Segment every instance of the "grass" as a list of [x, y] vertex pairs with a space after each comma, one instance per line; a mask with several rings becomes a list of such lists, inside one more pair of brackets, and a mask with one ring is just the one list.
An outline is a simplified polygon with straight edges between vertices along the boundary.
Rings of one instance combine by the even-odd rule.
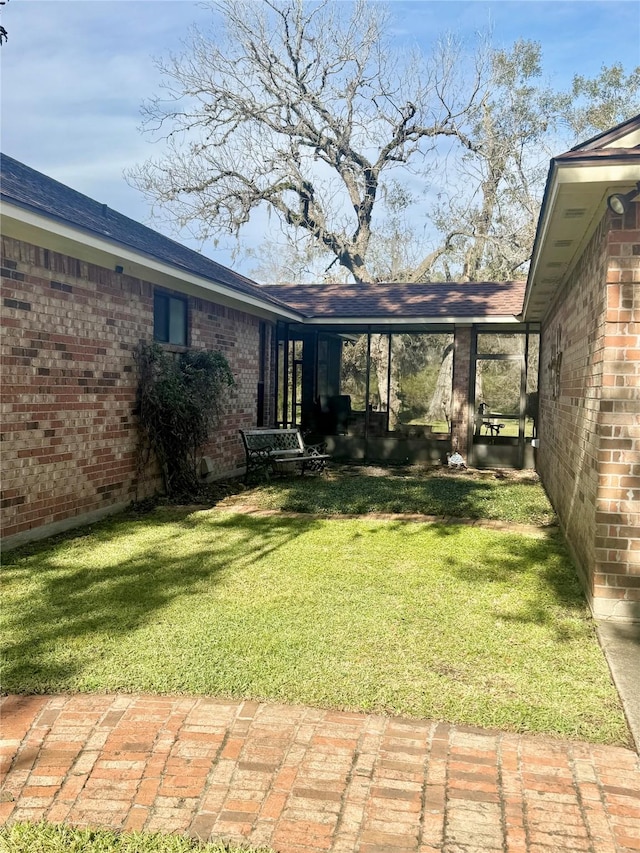
[[[153, 833], [120, 833], [108, 830], [78, 829], [63, 825], [54, 824], [21, 822], [8, 826], [0, 827], [0, 853], [252, 853], [247, 847], [215, 843], [201, 843], [182, 836]], [[263, 853], [267, 853], [266, 848], [262, 848]]]
[[238, 501], [250, 503], [261, 509], [274, 509], [325, 515], [376, 513], [414, 513], [457, 518], [484, 519], [530, 524], [552, 524], [555, 520], [554, 512], [537, 478], [531, 474], [500, 474], [498, 478], [491, 472], [463, 472], [452, 474], [436, 470], [431, 472], [407, 468], [387, 469], [351, 466], [334, 467], [322, 477], [291, 477], [270, 482], [238, 497]]
[[[626, 724], [573, 569], [560, 539], [552, 531], [540, 538], [461, 525], [283, 515], [265, 517], [228, 511], [162, 507], [142, 519], [118, 518], [81, 533], [6, 554], [1, 637], [5, 648], [4, 689], [11, 692], [102, 691], [211, 694], [406, 715], [609, 743], [629, 743]], [[251, 491], [251, 495], [290, 495], [307, 480]], [[370, 484], [361, 482], [358, 490], [370, 506]]]

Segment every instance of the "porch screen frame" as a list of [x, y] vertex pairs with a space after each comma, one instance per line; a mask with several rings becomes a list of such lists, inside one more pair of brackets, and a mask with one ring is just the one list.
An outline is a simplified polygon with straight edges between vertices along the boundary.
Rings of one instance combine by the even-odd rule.
[[[524, 323], [522, 324], [505, 326], [496, 324], [476, 325], [472, 327], [468, 395], [468, 445], [471, 464], [475, 464], [475, 444], [491, 444], [491, 440], [476, 442], [479, 437], [475, 434], [477, 367], [479, 361], [521, 361], [517, 444], [518, 450], [519, 467], [524, 467], [526, 436], [526, 412], [529, 363], [530, 339], [532, 335], [540, 336], [540, 323]], [[525, 341], [523, 353], [518, 354], [498, 353], [478, 353], [478, 337], [483, 334], [504, 335], [524, 335]], [[539, 363], [536, 387], [539, 389], [540, 365]]]

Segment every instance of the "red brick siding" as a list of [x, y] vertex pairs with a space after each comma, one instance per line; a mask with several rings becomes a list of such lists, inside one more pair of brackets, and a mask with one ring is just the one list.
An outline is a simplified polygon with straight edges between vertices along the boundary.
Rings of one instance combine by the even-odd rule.
[[596, 572], [593, 579], [594, 595], [602, 615], [640, 619], [640, 204], [634, 204], [624, 219], [613, 216], [608, 237], [607, 306], [604, 343], [604, 375], [600, 410], [599, 495], [596, 517]]
[[[558, 296], [543, 323], [541, 346], [539, 452], [538, 467], [549, 495], [557, 511], [584, 582], [586, 591], [596, 615], [618, 618], [640, 618], [640, 285], [640, 233], [634, 230], [610, 230], [611, 219], [604, 218], [565, 287]], [[558, 351], [561, 355], [558, 384], [555, 375]]]
[[[238, 432], [240, 428], [256, 427], [257, 417], [257, 392], [259, 376], [259, 319], [240, 311], [200, 299], [191, 300], [191, 346], [222, 351], [231, 365], [236, 385], [229, 393], [229, 410], [223, 413], [214, 438], [205, 452], [212, 459], [215, 475], [222, 475], [244, 468], [244, 454]], [[267, 386], [273, 388], [267, 381], [273, 370], [273, 355], [271, 342], [273, 327], [267, 323], [267, 363], [266, 368]], [[265, 416], [270, 417], [271, 394], [267, 394], [265, 401]]]
[[[140, 478], [136, 476], [137, 432], [134, 411], [136, 383], [133, 349], [139, 341], [153, 338], [153, 284], [13, 239], [2, 238], [2, 489], [1, 502], [3, 538], [24, 536], [45, 526], [79, 520], [152, 493], [161, 485], [152, 467]], [[207, 301], [189, 298], [192, 346], [220, 349], [228, 358], [238, 383], [215, 439], [207, 450], [218, 474], [230, 473], [242, 465], [243, 456], [237, 428], [255, 424], [259, 319]]]

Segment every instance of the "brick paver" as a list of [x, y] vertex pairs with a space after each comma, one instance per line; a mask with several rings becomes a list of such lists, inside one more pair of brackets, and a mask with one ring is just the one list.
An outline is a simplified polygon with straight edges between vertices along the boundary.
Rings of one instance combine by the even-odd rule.
[[4, 697], [0, 706], [2, 718], [0, 820], [47, 820], [72, 824], [185, 833], [204, 840], [216, 839], [270, 846], [283, 853], [406, 853], [552, 853], [557, 850], [590, 853], [629, 853], [640, 850], [640, 772], [637, 754], [627, 749], [475, 729], [441, 723], [250, 702], [234, 702], [203, 698], [119, 696]]

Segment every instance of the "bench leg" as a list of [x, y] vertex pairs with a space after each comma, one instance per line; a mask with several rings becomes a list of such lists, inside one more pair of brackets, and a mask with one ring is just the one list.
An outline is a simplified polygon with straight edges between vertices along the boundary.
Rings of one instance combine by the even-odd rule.
[[256, 451], [247, 456], [246, 461], [245, 484], [248, 484], [249, 479], [253, 474], [258, 473], [264, 476], [266, 480], [269, 480], [270, 470], [272, 467], [272, 461], [270, 457], [267, 453], [263, 453]]

